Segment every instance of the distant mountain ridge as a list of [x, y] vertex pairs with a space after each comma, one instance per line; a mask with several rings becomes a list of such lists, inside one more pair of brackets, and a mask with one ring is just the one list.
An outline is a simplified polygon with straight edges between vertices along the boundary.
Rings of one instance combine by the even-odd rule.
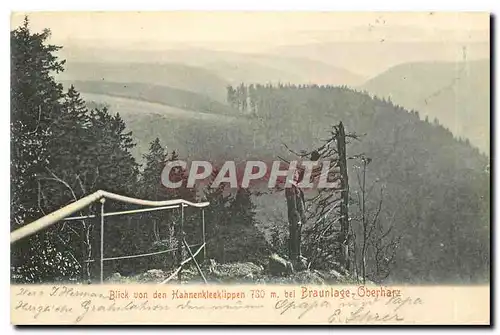
[[132, 82], [84, 81], [72, 80], [74, 81], [60, 81], [67, 87], [73, 85], [79, 91], [83, 93], [90, 93], [131, 99], [141, 101], [160, 104], [190, 111], [219, 114], [233, 115], [235, 113], [232, 108], [225, 104], [215, 100], [207, 96], [193, 92], [174, 88], [166, 86]]
[[65, 71], [58, 75], [59, 81], [92, 81], [128, 83], [138, 83], [165, 86], [186, 91], [189, 91], [207, 96], [220, 102], [224, 102], [226, 98], [226, 88], [228, 81], [203, 68], [177, 63], [145, 63], [127, 62], [117, 63], [95, 62], [68, 62]]
[[[67, 76], [63, 75], [63, 79], [98, 80], [94, 78], [89, 78], [87, 73], [102, 73], [109, 74], [112, 69], [117, 67], [121, 68], [122, 77], [131, 72], [136, 73], [140, 70], [147, 69], [146, 64], [160, 70], [161, 74], [168, 72], [160, 67], [166, 66], [175, 73], [180, 71], [173, 66], [179, 65], [183, 70], [188, 70], [193, 73], [200, 71], [200, 78], [211, 75], [220, 78], [211, 85], [219, 87], [217, 83], [220, 79], [231, 82], [233, 84], [241, 82], [274, 82], [302, 84], [310, 83], [353, 86], [362, 84], [366, 80], [364, 76], [341, 67], [304, 57], [289, 57], [285, 55], [277, 55], [242, 53], [195, 48], [156, 50], [111, 50], [103, 48], [97, 48], [85, 49], [74, 46], [64, 48], [61, 53], [68, 61]], [[78, 70], [81, 64], [97, 64], [97, 67], [88, 67], [82, 70]], [[155, 81], [154, 83], [185, 89], [185, 86], [179, 87], [169, 83]], [[137, 66], [137, 69], [125, 68], [126, 64]], [[159, 77], [155, 71], [148, 71], [152, 76]], [[74, 78], [74, 74], [78, 74], [79, 78]], [[196, 82], [191, 89], [195, 89]], [[112, 74], [116, 77], [116, 71]], [[204, 93], [198, 89], [197, 92]], [[128, 82], [133, 81], [127, 78]]]
[[361, 83], [366, 79], [363, 76], [341, 67], [336, 66], [319, 61], [305, 58], [255, 54], [235, 54], [225, 52], [221, 58], [203, 65], [206, 68], [229, 80], [230, 76], [233, 76], [232, 83], [246, 82], [267, 83], [265, 82], [278, 83], [305, 84], [334, 85], [342, 85], [353, 86]]
[[410, 40], [393, 41], [380, 35], [380, 38], [367, 41], [346, 41], [278, 46], [274, 50], [270, 50], [273, 54], [282, 56], [306, 58], [354, 71], [368, 77], [376, 76], [385, 70], [398, 64], [421, 62], [452, 62], [462, 59], [465, 52], [468, 60], [478, 60], [490, 57], [490, 45], [489, 41], [468, 42], [450, 39], [444, 39], [440, 41], [422, 41], [418, 42]]
[[374, 95], [391, 99], [394, 103], [419, 112], [421, 118], [428, 117], [431, 121], [435, 119], [450, 130], [457, 136], [468, 139], [483, 152], [489, 154], [490, 132], [490, 61], [486, 59], [477, 61], [461, 62], [426, 62], [408, 63], [395, 66], [368, 81], [358, 88]]

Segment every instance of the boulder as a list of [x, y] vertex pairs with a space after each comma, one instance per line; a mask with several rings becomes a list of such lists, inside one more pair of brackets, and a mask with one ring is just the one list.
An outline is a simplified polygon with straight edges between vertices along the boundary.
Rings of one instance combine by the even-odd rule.
[[234, 263], [222, 264], [217, 264], [214, 260], [210, 260], [208, 267], [208, 272], [218, 278], [241, 278], [250, 279], [260, 275], [263, 271], [262, 267], [251, 262]]
[[138, 279], [143, 282], [159, 282], [163, 281], [166, 277], [166, 276], [165, 272], [159, 269], [153, 269], [149, 270], [145, 273], [141, 274]]
[[286, 260], [278, 255], [279, 254], [272, 254], [269, 258], [269, 262], [268, 269], [270, 274], [275, 276], [279, 276], [288, 275], [294, 272], [293, 266], [291, 262]]
[[293, 283], [300, 284], [308, 284], [321, 285], [325, 284], [325, 280], [315, 271], [314, 271], [307, 270], [295, 273], [292, 277]]
[[234, 263], [221, 266], [223, 267], [228, 266], [228, 270], [229, 269], [231, 273], [233, 273], [235, 277], [246, 277], [250, 275], [258, 275], [262, 273], [263, 272], [263, 268], [262, 267], [251, 262], [246, 262], [242, 263]]
[[344, 275], [343, 275], [337, 271], [333, 269], [332, 268], [329, 272], [330, 278], [339, 282], [344, 281], [346, 279]]
[[108, 276], [107, 281], [114, 282], [120, 281], [122, 278], [121, 274], [117, 272], [115, 273], [113, 273], [109, 278]]
[[304, 257], [300, 256], [299, 260], [298, 260], [293, 263], [295, 272], [296, 271], [300, 271], [307, 270], [309, 265], [307, 259]]

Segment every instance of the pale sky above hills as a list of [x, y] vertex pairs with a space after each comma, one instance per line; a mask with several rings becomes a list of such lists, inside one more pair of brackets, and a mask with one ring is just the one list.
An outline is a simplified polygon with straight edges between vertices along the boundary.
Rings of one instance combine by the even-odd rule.
[[[29, 14], [32, 29], [36, 31], [45, 28], [52, 29], [52, 42], [68, 46], [72, 44], [84, 45], [104, 41], [106, 47], [133, 48], [176, 48], [185, 46], [210, 47], [215, 49], [248, 52], [262, 52], [277, 46], [344, 41], [375, 41], [383, 39], [389, 42], [409, 41], [422, 42], [453, 40], [472, 43], [489, 41], [489, 13], [414, 12], [395, 13], [373, 12], [345, 13], [321, 12], [120, 12], [36, 12]], [[25, 13], [13, 13], [11, 23], [13, 28], [21, 24]]]

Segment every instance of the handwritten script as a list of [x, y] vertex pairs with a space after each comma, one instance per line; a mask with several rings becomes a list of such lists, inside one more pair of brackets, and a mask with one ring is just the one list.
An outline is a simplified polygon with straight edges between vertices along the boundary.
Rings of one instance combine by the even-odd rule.
[[73, 322], [79, 323], [93, 314], [116, 313], [131, 313], [135, 316], [139, 313], [165, 313], [171, 310], [176, 310], [185, 312], [206, 311], [221, 311], [261, 309], [265, 305], [238, 300], [220, 303], [207, 303], [200, 301], [185, 300], [181, 302], [169, 300], [158, 302], [154, 298], [150, 300], [136, 299], [125, 299], [117, 300], [104, 293], [92, 291], [91, 287], [76, 288], [63, 285], [61, 286], [50, 286], [33, 289], [29, 286], [17, 288], [14, 294], [13, 311], [21, 312], [26, 314], [33, 319], [39, 320], [45, 315], [53, 316], [57, 315], [74, 317]]
[[[53, 285], [27, 286], [11, 286], [11, 308], [14, 324], [102, 324], [106, 323], [151, 324], [209, 324], [213, 322], [221, 323], [242, 324], [257, 322], [264, 324], [387, 324], [417, 323], [420, 313], [425, 313], [429, 305], [427, 299], [415, 294], [405, 294], [404, 290], [400, 291], [337, 289], [332, 287], [328, 288], [313, 289], [301, 287], [275, 286], [203, 286], [199, 287], [158, 285], [120, 285], [112, 287], [108, 285]], [[372, 292], [365, 296], [360, 296], [358, 292]]]
[[377, 298], [352, 300], [348, 302], [335, 303], [327, 300], [299, 301], [295, 301], [286, 299], [278, 301], [274, 307], [283, 315], [287, 313], [296, 315], [298, 319], [304, 318], [308, 315], [317, 313], [320, 309], [330, 313], [328, 319], [328, 323], [399, 323], [405, 321], [404, 310], [409, 309], [416, 305], [423, 305], [422, 298], [412, 298], [408, 297], [404, 298], [399, 297], [381, 298]]

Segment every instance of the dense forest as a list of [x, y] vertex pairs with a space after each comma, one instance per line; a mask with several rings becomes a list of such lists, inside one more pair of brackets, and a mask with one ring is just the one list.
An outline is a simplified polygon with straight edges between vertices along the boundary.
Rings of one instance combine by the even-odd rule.
[[[247, 84], [227, 87], [227, 105], [205, 101], [202, 106], [224, 106], [220, 120], [173, 119], [140, 111], [131, 116], [118, 114], [113, 108], [88, 107], [95, 104], [84, 100], [73, 86], [66, 89], [53, 76], [64, 70], [65, 63], [56, 57], [59, 47], [46, 43], [51, 32], [31, 33], [26, 19], [25, 24], [11, 32], [11, 231], [99, 189], [126, 195], [155, 200], [181, 198], [196, 201], [208, 200], [211, 204], [206, 213], [208, 257], [223, 262], [248, 261], [262, 263], [271, 251], [280, 251], [286, 243], [286, 214], [283, 194], [275, 190], [210, 188], [169, 190], [160, 185], [160, 173], [166, 161], [178, 159], [201, 159], [213, 161], [258, 159], [266, 161], [294, 157], [282, 144], [297, 151], [317, 148], [334, 125], [342, 121], [348, 131], [357, 134], [357, 139], [348, 143], [347, 152], [352, 157], [366, 155], [371, 161], [366, 170], [366, 185], [373, 185], [373, 194], [366, 206], [372, 213], [382, 201], [379, 219], [382, 225], [394, 227], [394, 232], [401, 240], [389, 280], [400, 282], [476, 282], [489, 280], [490, 244], [490, 185], [489, 160], [466, 140], [458, 138], [436, 121], [422, 120], [417, 111], [409, 111], [388, 101], [342, 86]], [[99, 256], [99, 222], [91, 219], [61, 224], [12, 245], [12, 267], [16, 281], [39, 282], [51, 280], [90, 280], [95, 276]], [[171, 235], [180, 213], [174, 212], [139, 214], [107, 220], [105, 255], [111, 257], [160, 250], [166, 245], [176, 245]], [[170, 265], [173, 259], [154, 256], [145, 261], [123, 260], [111, 262], [105, 267], [106, 275], [116, 272], [131, 273]], [[200, 242], [199, 212], [187, 212], [186, 221], [189, 242]], [[356, 181], [357, 162], [353, 158], [349, 162], [349, 180]], [[106, 202], [106, 211], [132, 208]], [[350, 188], [351, 198], [356, 199], [359, 188], [354, 181]], [[155, 97], [164, 99], [159, 86], [154, 88]], [[120, 96], [130, 90], [116, 85]], [[96, 213], [98, 205], [80, 214]], [[186, 171], [178, 170], [178, 177], [186, 179]], [[192, 103], [189, 108], [196, 111], [197, 103]], [[358, 211], [353, 202], [353, 216]]]

